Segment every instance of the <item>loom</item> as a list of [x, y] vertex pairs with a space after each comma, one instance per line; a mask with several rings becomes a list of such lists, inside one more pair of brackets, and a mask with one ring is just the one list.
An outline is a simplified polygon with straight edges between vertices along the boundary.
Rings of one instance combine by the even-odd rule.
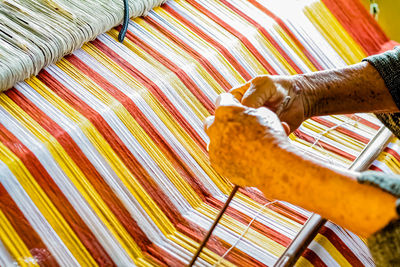
[[[185, 266], [189, 263], [233, 189], [228, 179], [220, 176], [210, 166], [206, 151], [207, 138], [202, 128], [202, 121], [213, 112], [216, 96], [260, 74], [294, 74], [339, 67], [358, 62], [368, 55], [390, 48], [394, 45], [357, 0], [283, 0], [209, 0], [129, 1], [129, 13], [131, 17], [123, 44], [117, 41], [124, 12], [123, 1], [95, 0], [5, 0], [0, 3], [0, 179], [0, 266]], [[269, 200], [256, 188], [239, 188], [193, 266], [201, 266], [373, 266], [373, 261], [363, 240], [354, 234], [303, 209], [282, 201]], [[317, 117], [306, 121], [290, 138], [292, 143], [319, 160], [356, 170], [369, 169], [391, 172], [400, 172], [400, 143], [371, 113]]]

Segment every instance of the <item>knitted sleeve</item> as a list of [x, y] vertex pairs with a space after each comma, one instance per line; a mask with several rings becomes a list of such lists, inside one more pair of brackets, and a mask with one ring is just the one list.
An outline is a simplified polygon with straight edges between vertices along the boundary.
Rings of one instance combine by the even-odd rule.
[[[385, 227], [368, 238], [367, 243], [375, 262], [376, 266], [400, 266], [400, 220], [396, 220], [391, 222]], [[400, 197], [400, 175], [387, 174], [379, 172], [369, 171], [362, 173], [358, 180], [361, 183], [369, 184], [381, 188], [381, 189], [390, 193], [397, 197]], [[400, 207], [400, 202], [398, 199], [397, 204], [397, 212], [399, 215]]]
[[[386, 86], [391, 94], [397, 106], [400, 110], [400, 47], [396, 47], [395, 49], [388, 51], [384, 53], [368, 57], [363, 60], [368, 62], [375, 67], [380, 74], [384, 81]], [[400, 113], [387, 113], [385, 114], [375, 114], [383, 123], [387, 127], [400, 139]]]

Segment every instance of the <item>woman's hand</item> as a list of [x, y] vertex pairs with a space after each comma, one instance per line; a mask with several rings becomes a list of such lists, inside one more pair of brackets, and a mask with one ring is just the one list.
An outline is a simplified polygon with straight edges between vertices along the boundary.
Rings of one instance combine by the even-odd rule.
[[216, 105], [215, 117], [209, 117], [205, 123], [205, 130], [210, 138], [209, 149], [209, 155], [211, 163], [216, 170], [235, 184], [241, 186], [253, 186], [259, 188], [268, 198], [284, 200], [319, 214], [363, 236], [368, 236], [382, 228], [391, 220], [397, 217], [396, 212], [396, 198], [389, 194], [369, 185], [359, 184], [355, 179], [358, 174], [351, 173], [337, 170], [306, 157], [302, 153], [289, 143], [287, 136], [289, 131], [286, 124], [280, 122], [276, 114], [267, 108], [250, 108], [243, 105], [230, 94], [226, 93], [219, 96]]
[[260, 186], [261, 179], [260, 174], [261, 169], [268, 169], [271, 178], [277, 178], [281, 176], [276, 173], [289, 161], [296, 160], [298, 156], [290, 152], [292, 148], [288, 140], [287, 136], [289, 129], [285, 123], [282, 125], [275, 113], [268, 109], [263, 107], [255, 109], [244, 106], [229, 93], [219, 95], [216, 105], [215, 117], [209, 117], [205, 123], [205, 130], [210, 138], [209, 149], [210, 160], [214, 168], [221, 174], [229, 178], [233, 183], [243, 186]]
[[305, 85], [302, 81], [300, 76], [280, 76], [262, 75], [256, 77], [239, 87], [233, 89], [229, 92], [244, 105], [249, 107], [258, 108], [264, 106], [277, 113], [280, 120], [286, 122], [289, 126], [291, 132], [297, 129], [306, 118], [305, 111], [310, 110], [305, 105], [309, 104], [304, 98]]
[[264, 106], [277, 113], [280, 120], [288, 124], [291, 132], [297, 129], [303, 121], [313, 116], [319, 116], [337, 114], [348, 114], [369, 112], [377, 113], [400, 112], [382, 78], [375, 68], [370, 64], [366, 62], [362, 62], [342, 68], [297, 75], [291, 76], [280, 76], [262, 75], [254, 78], [242, 86], [235, 88], [230, 91], [243, 105], [250, 107], [256, 108]]

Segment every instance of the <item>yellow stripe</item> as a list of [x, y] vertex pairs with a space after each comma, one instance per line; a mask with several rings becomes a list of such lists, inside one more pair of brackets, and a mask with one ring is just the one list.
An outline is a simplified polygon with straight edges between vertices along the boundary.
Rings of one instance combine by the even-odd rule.
[[203, 27], [219, 32], [220, 34], [224, 36], [223, 40], [217, 40], [221, 45], [225, 45], [225, 42], [229, 41], [229, 45], [235, 49], [235, 52], [242, 56], [240, 58], [246, 62], [240, 65], [246, 65], [250, 67], [254, 71], [255, 71], [257, 75], [266, 74], [267, 72], [266, 70], [255, 57], [238, 38], [230, 33], [224, 28], [219, 25], [199, 11], [191, 5], [185, 1], [179, 0], [175, 0], [176, 4], [180, 5], [187, 13], [196, 18], [196, 20], [200, 20]]
[[173, 61], [177, 61], [181, 58], [184, 58], [190, 65], [190, 66], [195, 68], [195, 69], [203, 79], [207, 81], [207, 82], [217, 93], [221, 93], [225, 92], [225, 91], [202, 65], [190, 55], [180, 46], [176, 44], [170, 40], [164, 35], [160, 32], [154, 28], [141, 18], [136, 18], [135, 21], [138, 25], [142, 26], [147, 32], [152, 34], [154, 38], [156, 38], [158, 42], [162, 42], [165, 47], [167, 47], [175, 53], [176, 59]]
[[[191, 241], [189, 242], [183, 242], [182, 239], [183, 235], [177, 231], [162, 211], [146, 192], [144, 189], [136, 179], [129, 171], [94, 126], [84, 117], [51, 91], [36, 78], [32, 78], [30, 85], [48, 101], [55, 107], [78, 125], [98, 151], [107, 161], [130, 192], [140, 204], [152, 220], [168, 239], [172, 240], [186, 249], [190, 249], [195, 243], [194, 241], [186, 237], [184, 238]], [[139, 266], [155, 266], [148, 257], [141, 255], [141, 257], [135, 259], [135, 263]], [[219, 257], [214, 253], [211, 253], [214, 259]]]
[[324, 236], [320, 234], [318, 234], [314, 240], [315, 241], [319, 243], [330, 255], [338, 264], [339, 266], [346, 267], [346, 266], [351, 267], [351, 265], [344, 257], [328, 239]]
[[[240, 83], [244, 83], [245, 81], [238, 72], [230, 64], [223, 55], [221, 55], [219, 51], [196, 34], [193, 30], [182, 23], [163, 9], [159, 7], [155, 9], [155, 10], [159, 16], [160, 16], [168, 22], [172, 24], [175, 29], [187, 37], [191, 39], [191, 41], [196, 43], [196, 45], [201, 46], [204, 50], [208, 51], [215, 56], [219, 64], [222, 64], [227, 71], [230, 72], [233, 77]], [[216, 90], [216, 92], [222, 93], [222, 90]], [[191, 61], [194, 61], [193, 57], [190, 57]]]
[[379, 161], [383, 163], [391, 170], [395, 173], [399, 174], [400, 172], [400, 162], [391, 154], [387, 152], [383, 151], [379, 156], [377, 159]]
[[340, 144], [350, 149], [355, 150], [361, 152], [365, 145], [364, 143], [346, 135], [340, 132], [333, 130], [328, 131], [329, 127], [323, 125], [315, 121], [309, 120], [302, 125], [302, 127], [303, 127], [314, 133], [318, 136], [322, 133], [325, 138], [330, 139], [334, 142], [338, 144]]
[[310, 20], [314, 25], [348, 65], [358, 63], [367, 56], [366, 55], [362, 48], [347, 32], [337, 20], [326, 7], [322, 2], [317, 1], [312, 3], [309, 7], [304, 7], [304, 13]]
[[[10, 99], [2, 93], [1, 96], [1, 100], [5, 109], [28, 130], [40, 140], [47, 148], [56, 162], [70, 180], [75, 186], [78, 191], [82, 195], [98, 217], [120, 243], [132, 259], [142, 256], [140, 249], [114, 215], [91, 184], [87, 179], [79, 168], [66, 152], [56, 139], [52, 136]], [[35, 89], [37, 88], [33, 83], [29, 82]], [[36, 78], [31, 79], [36, 81]]]
[[283, 39], [288, 46], [297, 54], [302, 61], [310, 70], [311, 71], [317, 71], [317, 69], [305, 55], [298, 46], [297, 46], [292, 38], [277, 24], [273, 26], [275, 27], [274, 28], [277, 32]]
[[103, 102], [106, 106], [111, 108], [113, 111], [123, 123], [129, 131], [131, 135], [135, 138], [157, 164], [163, 172], [176, 187], [189, 203], [192, 206], [198, 206], [202, 202], [200, 198], [197, 194], [182, 176], [177, 172], [172, 164], [166, 156], [162, 153], [158, 147], [152, 140], [138, 123], [120, 102], [119, 102], [104, 90], [84, 75], [67, 61], [61, 60], [57, 65], [69, 76], [86, 88], [89, 92]]
[[[92, 257], [69, 226], [62, 216], [29, 172], [19, 158], [14, 155], [6, 146], [0, 143], [0, 160], [5, 163], [18, 180], [21, 185], [51, 226], [78, 262], [84, 266], [97, 266], [97, 265]], [[5, 107], [4, 99], [4, 94], [0, 94], [0, 102], [2, 107]]]
[[202, 152], [198, 146], [187, 133], [155, 97], [142, 85], [136, 80], [113, 61], [104, 55], [104, 54], [91, 44], [87, 44], [82, 49], [100, 62], [124, 82], [129, 85], [131, 89], [139, 94], [159, 117], [170, 131], [172, 132], [179, 141], [187, 150], [213, 181], [220, 189], [223, 193], [228, 194], [232, 189], [232, 185], [227, 180], [220, 177], [210, 165], [208, 158], [204, 152]]
[[[210, 115], [206, 109], [200, 102], [175, 74], [164, 66], [155, 59], [133, 43], [127, 38], [124, 42], [125, 46], [131, 50], [135, 54], [145, 59], [148, 64], [151, 64], [154, 70], [157, 70], [157, 76], [162, 77], [167, 77], [162, 81], [168, 83], [169, 87], [174, 89], [178, 94], [182, 100], [184, 100], [194, 113], [199, 120], [203, 120]], [[117, 40], [118, 32], [115, 30], [111, 30], [108, 34], [116, 40]], [[217, 93], [226, 92], [219, 86], [215, 88]], [[97, 49], [93, 47], [93, 51], [99, 53], [103, 53]], [[83, 49], [89, 53], [89, 55], [91, 50]]]
[[252, 37], [262, 46], [268, 49], [272, 57], [279, 62], [282, 67], [287, 70], [289, 74], [296, 74], [295, 70], [294, 70], [286, 60], [269, 41], [260, 30], [259, 30], [254, 26], [248, 22], [241, 16], [229, 8], [221, 2], [215, 0], [211, 0], [217, 7], [218, 11], [225, 13], [229, 17], [234, 18], [236, 23], [242, 25], [246, 25], [250, 29], [254, 30], [254, 33]]
[[307, 259], [302, 256], [301, 256], [297, 262], [296, 262], [295, 266], [298, 267], [313, 267], [314, 265], [307, 260]]
[[[269, 238], [267, 236], [263, 235], [251, 228], [249, 228], [244, 238], [250, 241], [251, 243], [256, 245], [265, 249], [274, 256], [278, 257], [285, 251], [285, 247]], [[243, 233], [248, 225], [244, 224], [231, 217], [224, 213], [220, 221], [220, 225], [239, 235]], [[203, 205], [197, 209], [197, 210], [209, 217], [212, 221], [217, 215], [220, 212], [214, 208], [207, 205]], [[263, 211], [262, 214], [266, 214]]]
[[3, 244], [10, 254], [14, 259], [18, 265], [23, 267], [28, 266], [39, 266], [27, 247], [6, 217], [4, 213], [0, 209], [0, 239]]

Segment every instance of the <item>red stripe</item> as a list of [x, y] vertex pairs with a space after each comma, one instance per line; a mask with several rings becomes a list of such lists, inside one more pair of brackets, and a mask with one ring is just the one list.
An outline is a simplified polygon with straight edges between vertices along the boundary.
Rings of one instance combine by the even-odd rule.
[[116, 63], [127, 72], [131, 75], [137, 80], [145, 86], [166, 109], [173, 117], [185, 130], [196, 142], [203, 151], [206, 152], [206, 145], [203, 139], [199, 135], [191, 126], [187, 121], [179, 112], [177, 109], [156, 84], [144, 75], [128, 62], [122, 58], [103, 43], [98, 40], [95, 40], [91, 42], [102, 52]]
[[290, 57], [280, 46], [275, 40], [268, 32], [268, 31], [259, 24], [237, 8], [236, 7], [225, 0], [219, 0], [223, 3], [228, 7], [246, 20], [254, 26], [262, 33], [275, 48], [279, 53], [289, 64], [295, 71], [297, 73], [302, 73], [301, 69], [298, 67]]
[[354, 120], [354, 119], [358, 121], [358, 122], [363, 124], [373, 129], [378, 130], [382, 127], [378, 125], [361, 117], [356, 115], [357, 114], [347, 114], [343, 116], [345, 116]]
[[184, 24], [203, 39], [214, 46], [229, 62], [240, 74], [246, 81], [252, 78], [250, 74], [246, 70], [226, 48], [212, 37], [205, 32], [187, 19], [182, 16], [171, 7], [168, 2], [162, 6], [164, 10], [168, 12], [178, 20]]
[[374, 165], [370, 165], [372, 166], [368, 169], [376, 171], [383, 172], [383, 170], [378, 167]]
[[388, 147], [387, 147], [383, 150], [386, 152], [392, 155], [396, 160], [400, 162], [400, 156], [398, 152]]
[[191, 5], [213, 20], [222, 27], [238, 38], [257, 59], [269, 73], [273, 75], [277, 75], [278, 74], [272, 67], [259, 52], [246, 37], [232, 27], [217, 16], [201, 5], [194, 0], [187, 0]]
[[215, 105], [211, 101], [197, 85], [189, 76], [186, 72], [177, 65], [170, 60], [155, 49], [142, 40], [136, 35], [129, 31], [128, 31], [126, 35], [127, 38], [138, 46], [144, 51], [145, 51], [155, 59], [162, 64], [171, 71], [176, 74], [178, 78], [179, 78], [186, 87], [200, 102], [207, 110], [211, 115], [214, 111]]
[[4, 126], [0, 124], [0, 141], [18, 157], [43, 190], [71, 228], [94, 259], [100, 266], [113, 265], [113, 262], [96, 238], [69, 202], [65, 196], [47, 172], [33, 153], [9, 131]]
[[[90, 182], [105, 203], [110, 209], [129, 234], [133, 237], [142, 251], [146, 252], [148, 247], [156, 246], [155, 250], [159, 250], [159, 254], [167, 254], [151, 242], [142, 231], [123, 204], [104, 180], [101, 175], [86, 157], [79, 147], [65, 130], [63, 129], [33, 103], [17, 90], [10, 90], [5, 93], [30, 116], [37, 122], [56, 139]], [[159, 256], [158, 260], [162, 262], [166, 263]]]
[[[131, 167], [136, 160], [130, 153], [113, 131], [104, 120], [104, 119], [70, 91], [53, 77], [49, 75], [46, 71], [42, 71], [37, 77], [48, 86], [59, 96], [75, 109], [91, 121], [92, 123], [108, 142], [112, 146], [113, 150], [118, 152], [125, 164], [132, 172], [136, 177], [140, 177], [139, 181], [152, 198], [157, 204], [157, 205], [180, 232], [186, 235], [192, 235], [190, 237], [200, 242], [204, 236], [206, 229], [203, 229], [197, 225], [190, 222], [183, 217], [181, 215], [174, 207], [167, 196], [161, 191], [139, 163], [135, 166]], [[231, 257], [232, 262], [240, 265], [244, 261], [258, 262], [253, 259], [245, 259], [245, 260], [238, 256], [244, 254], [239, 250], [233, 250]], [[209, 244], [210, 248], [217, 253], [218, 252], [223, 252], [226, 246], [221, 246], [224, 242], [218, 238], [214, 242]], [[123, 147], [123, 148], [116, 147], [116, 144]]]
[[307, 259], [310, 263], [312, 263], [314, 267], [327, 267], [327, 266], [315, 252], [310, 249], [307, 248], [303, 254], [302, 256]]
[[[283, 236], [276, 232], [273, 232], [273, 230], [268, 228], [265, 226], [264, 225], [264, 229], [260, 229], [262, 230], [269, 229], [269, 237], [279, 243], [283, 243], [288, 242], [287, 238]], [[208, 198], [206, 203], [211, 205], [213, 204], [212, 201], [218, 201], [212, 198]], [[89, 71], [85, 71], [86, 76], [87, 75], [90, 75], [94, 73], [94, 71], [90, 70]], [[220, 207], [217, 208], [220, 208], [222, 207], [222, 203], [220, 203]], [[240, 217], [243, 222], [244, 217]], [[107, 87], [109, 87], [110, 88], [112, 86], [107, 85]], [[71, 61], [71, 59], [69, 58], [67, 59]], [[263, 232], [266, 233], [267, 231]], [[113, 93], [112, 93], [113, 95], [115, 94]], [[133, 36], [130, 38], [132, 38]], [[237, 217], [236, 215], [235, 217]], [[75, 62], [75, 59], [74, 60]], [[81, 70], [82, 72], [82, 69]], [[245, 224], [245, 221], [244, 222]]]
[[[136, 158], [132, 155], [123, 143], [102, 117], [102, 116], [95, 111], [83, 101], [75, 95], [48, 73], [44, 69], [42, 72], [38, 74], [38, 78], [43, 82], [55, 93], [65, 101], [73, 108], [83, 115], [91, 122], [107, 141], [123, 162], [138, 180], [153, 200], [173, 225], [184, 234], [187, 235], [191, 232], [196, 233], [196, 240], [199, 241], [203, 238], [203, 233], [207, 231], [197, 225], [190, 222], [178, 212], [168, 198], [139, 163]], [[232, 262], [234, 259], [240, 251], [236, 253], [233, 251]], [[221, 241], [217, 239], [217, 243], [221, 243]], [[212, 249], [217, 249], [217, 247]]]
[[86, 117], [108, 143], [121, 159], [124, 164], [137, 179], [146, 190], [152, 198], [154, 200], [162, 207], [165, 214], [172, 222], [178, 223], [185, 220], [178, 211], [173, 208], [173, 204], [169, 200], [169, 199], [158, 186], [139, 162], [130, 152], [121, 139], [117, 135], [100, 114], [94, 110], [81, 99], [75, 95], [67, 88], [52, 76], [44, 70], [36, 76], [55, 93], [79, 113]]
[[259, 9], [264, 13], [269, 16], [276, 21], [281, 28], [288, 34], [291, 39], [302, 52], [314, 66], [317, 70], [323, 70], [323, 68], [319, 63], [303, 45], [293, 33], [287, 26], [282, 19], [277, 16], [272, 12], [264, 6], [257, 2], [257, 0], [246, 0], [248, 1]]
[[147, 23], [160, 32], [177, 45], [188, 53], [192, 58], [197, 60], [217, 82], [223, 89], [228, 90], [232, 87], [229, 83], [211, 63], [203, 56], [189, 45], [185, 43], [182, 39], [178, 37], [170, 31], [165, 28], [151, 17], [147, 16], [144, 19]]
[[[266, 266], [266, 265], [251, 257], [247, 254], [243, 252], [235, 247], [228, 253], [224, 259], [230, 262], [236, 266]], [[212, 251], [218, 255], [221, 256], [232, 246], [223, 240], [214, 235], [213, 234], [206, 244], [206, 248]], [[185, 235], [199, 243], [203, 240], [209, 229], [201, 229], [201, 232], [194, 228], [187, 228], [180, 226], [182, 225], [177, 225], [177, 229], [181, 232], [185, 232]]]
[[30, 252], [40, 266], [59, 266], [55, 259], [51, 254], [46, 246], [40, 237], [34, 229], [6, 190], [0, 182], [0, 209], [4, 214], [18, 235], [27, 247]]
[[346, 30], [366, 51], [368, 55], [374, 54], [380, 51], [382, 45], [388, 41], [389, 39], [380, 28], [378, 24], [367, 11], [360, 1], [354, 0], [351, 1], [347, 0], [322, 0], [322, 1]]
[[362, 262], [359, 259], [349, 248], [337, 235], [333, 230], [326, 226], [323, 226], [320, 232], [319, 233], [325, 236], [334, 246], [351, 265], [352, 266], [363, 266]]
[[[370, 139], [367, 138], [352, 131], [341, 126], [335, 128], [335, 131], [342, 133], [352, 138], [365, 144], [368, 144], [370, 140]], [[330, 128], [335, 126], [338, 125], [334, 123], [324, 119], [321, 117], [314, 117], [311, 119], [325, 126]]]
[[123, 105], [130, 114], [140, 125], [146, 132], [156, 145], [170, 161], [173, 165], [175, 170], [177, 170], [182, 177], [187, 181], [200, 197], [204, 200], [204, 196], [208, 196], [210, 193], [199, 180], [194, 178], [196, 176], [190, 167], [178, 156], [174, 150], [168, 143], [158, 130], [149, 120], [129, 97], [120, 91], [116, 87], [74, 55], [70, 55], [65, 58], [67, 60], [77, 68], [80, 72], [84, 74], [100, 87], [111, 95]]
[[[187, 73], [172, 61], [170, 60], [155, 49], [140, 39], [140, 37], [136, 35], [129, 31], [128, 30], [126, 37], [132, 42], [139, 46], [143, 50], [147, 52], [149, 56], [151, 56], [166, 67], [178, 77], [186, 87], [200, 102], [207, 110], [210, 114], [214, 112], [215, 105], [211, 101], [190, 77]], [[115, 29], [119, 30], [123, 27], [119, 26]]]

